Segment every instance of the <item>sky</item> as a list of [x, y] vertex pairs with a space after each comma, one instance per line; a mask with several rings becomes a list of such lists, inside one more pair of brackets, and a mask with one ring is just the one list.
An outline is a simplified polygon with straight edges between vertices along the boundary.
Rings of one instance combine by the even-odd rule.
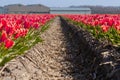
[[120, 6], [120, 0], [0, 0], [0, 6], [2, 6], [12, 4], [22, 4], [26, 5], [31, 4], [41, 4], [45, 5], [49, 7], [68, 7], [72, 5], [78, 6], [83, 5], [95, 5], [110, 6]]

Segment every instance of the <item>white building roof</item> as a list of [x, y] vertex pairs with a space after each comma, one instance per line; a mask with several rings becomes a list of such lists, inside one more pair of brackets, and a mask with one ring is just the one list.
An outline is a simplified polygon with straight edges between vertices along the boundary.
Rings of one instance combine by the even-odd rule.
[[58, 11], [63, 10], [61, 11], [66, 10], [71, 10], [69, 11], [73, 10], [72, 11], [76, 10], [74, 11], [79, 10], [77, 11], [82, 10], [92, 10], [89, 8], [82, 8], [84, 7], [80, 8], [75, 8], [63, 7], [52, 7], [50, 8], [51, 12], [52, 10], [56, 11], [54, 10], [60, 10]]

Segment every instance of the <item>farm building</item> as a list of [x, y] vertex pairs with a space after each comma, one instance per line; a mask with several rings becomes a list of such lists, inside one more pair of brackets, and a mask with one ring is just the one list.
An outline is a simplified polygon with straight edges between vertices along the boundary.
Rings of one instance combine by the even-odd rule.
[[4, 7], [0, 7], [0, 14], [2, 14], [6, 13], [6, 9]]
[[91, 9], [89, 8], [82, 8], [84, 7], [80, 8], [76, 8], [64, 7], [52, 7], [54, 8], [50, 8], [50, 13], [53, 14], [91, 14]]
[[42, 14], [49, 13], [50, 9], [49, 8], [45, 6], [40, 4], [26, 5], [19, 4], [16, 4], [12, 5], [8, 5], [4, 7], [7, 9], [7, 13], [20, 14], [33, 14], [31, 13], [38, 14]]

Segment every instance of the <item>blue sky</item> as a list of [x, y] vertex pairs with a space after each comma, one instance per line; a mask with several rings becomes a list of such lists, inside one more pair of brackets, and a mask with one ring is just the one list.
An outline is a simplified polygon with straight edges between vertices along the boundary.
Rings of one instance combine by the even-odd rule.
[[67, 7], [73, 5], [77, 5], [75, 6], [80, 5], [96, 5], [111, 6], [120, 6], [120, 0], [0, 0], [0, 6], [2, 6], [10, 4], [18, 4], [18, 3], [27, 5], [28, 4], [41, 4], [45, 5], [49, 7]]

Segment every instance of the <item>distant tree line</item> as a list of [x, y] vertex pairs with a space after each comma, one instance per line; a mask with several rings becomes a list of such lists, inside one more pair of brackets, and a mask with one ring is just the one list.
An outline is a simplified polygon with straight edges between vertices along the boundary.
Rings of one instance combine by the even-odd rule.
[[120, 14], [120, 7], [108, 6], [69, 6], [72, 7], [76, 8], [75, 7], [77, 8], [82, 7], [86, 7], [91, 9], [92, 14]]

